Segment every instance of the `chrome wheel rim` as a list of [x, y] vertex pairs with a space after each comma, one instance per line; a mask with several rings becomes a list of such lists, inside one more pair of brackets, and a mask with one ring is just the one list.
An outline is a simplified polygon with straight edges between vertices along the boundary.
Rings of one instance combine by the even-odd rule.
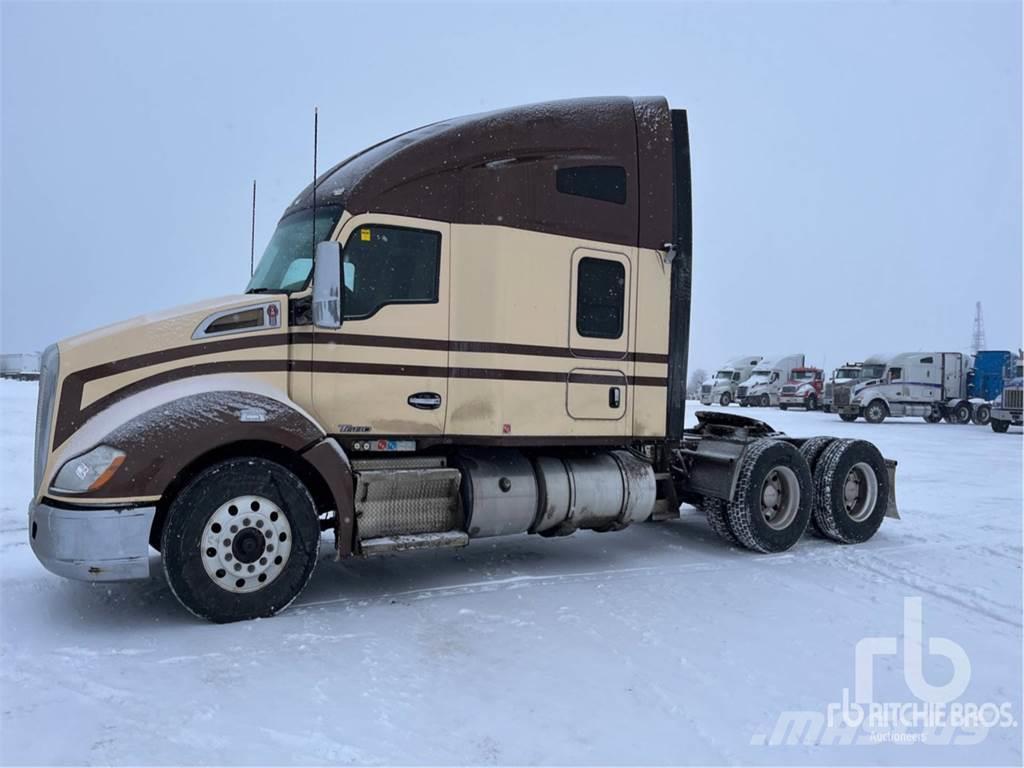
[[767, 525], [774, 530], [783, 530], [790, 526], [797, 515], [800, 501], [799, 483], [796, 475], [789, 467], [777, 466], [770, 471], [763, 482], [760, 493], [760, 509], [762, 517]]
[[844, 507], [849, 518], [856, 522], [862, 522], [868, 518], [874, 510], [878, 496], [878, 480], [871, 466], [863, 462], [859, 462], [852, 467], [847, 474], [843, 484], [843, 499]]
[[212, 581], [227, 591], [240, 594], [258, 591], [272, 583], [286, 567], [292, 547], [292, 531], [287, 517], [275, 503], [261, 496], [245, 495], [228, 500], [214, 512], [206, 523], [200, 542], [201, 557], [204, 568]]

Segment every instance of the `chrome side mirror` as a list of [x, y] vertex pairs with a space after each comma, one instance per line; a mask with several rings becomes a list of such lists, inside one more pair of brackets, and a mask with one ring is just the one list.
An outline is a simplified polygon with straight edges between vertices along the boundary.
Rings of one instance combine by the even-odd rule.
[[319, 328], [334, 329], [340, 328], [343, 316], [343, 299], [341, 277], [341, 247], [338, 242], [325, 241], [317, 244], [315, 253], [313, 295], [312, 307], [314, 325]]

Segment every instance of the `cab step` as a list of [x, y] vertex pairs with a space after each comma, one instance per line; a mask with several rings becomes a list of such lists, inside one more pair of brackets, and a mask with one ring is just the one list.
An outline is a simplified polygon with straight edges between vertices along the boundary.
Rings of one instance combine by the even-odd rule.
[[448, 531], [444, 532], [409, 534], [380, 537], [362, 540], [361, 545], [362, 553], [367, 556], [423, 549], [440, 548], [456, 548], [468, 545], [469, 537], [467, 533], [462, 531]]

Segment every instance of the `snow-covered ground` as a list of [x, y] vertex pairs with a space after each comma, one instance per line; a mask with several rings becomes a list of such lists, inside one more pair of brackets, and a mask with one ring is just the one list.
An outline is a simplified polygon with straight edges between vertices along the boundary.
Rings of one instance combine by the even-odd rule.
[[[759, 556], [725, 546], [689, 506], [679, 522], [639, 525], [617, 534], [584, 533], [555, 541], [527, 536], [475, 542], [468, 548], [336, 563], [325, 553], [307, 590], [287, 613], [270, 620], [218, 626], [197, 621], [178, 606], [163, 580], [103, 586], [66, 581], [43, 570], [27, 545], [25, 508], [30, 494], [35, 384], [1, 381], [0, 385], [0, 638], [0, 759], [3, 763], [432, 764], [723, 764], [1021, 764], [1022, 603], [1022, 442], [1020, 434], [999, 435], [978, 426], [925, 425], [920, 419], [848, 424], [826, 414], [744, 408], [794, 435], [829, 434], [869, 438], [900, 463], [897, 486], [902, 521], [887, 520], [872, 542], [848, 548], [810, 537], [783, 555]], [[905, 598], [921, 597], [925, 645], [924, 678], [934, 687], [963, 678], [963, 662], [928, 653], [930, 638], [945, 637], [963, 649], [971, 667], [959, 702], [1009, 704], [1013, 726], [933, 735], [933, 740], [971, 743], [900, 743], [885, 733], [875, 743], [783, 744], [775, 728], [786, 711], [821, 713], [855, 686], [854, 651], [864, 637], [893, 637], [899, 649], [873, 662], [874, 702], [916, 703], [914, 665], [902, 648]]]

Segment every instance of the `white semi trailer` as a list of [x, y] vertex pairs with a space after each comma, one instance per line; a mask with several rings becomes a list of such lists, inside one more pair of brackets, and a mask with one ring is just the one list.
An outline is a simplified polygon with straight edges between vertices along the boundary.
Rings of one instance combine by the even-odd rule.
[[778, 405], [781, 388], [792, 376], [793, 369], [805, 367], [805, 357], [802, 353], [769, 358], [761, 361], [746, 380], [738, 387], [737, 398], [742, 406], [757, 406], [766, 407]]
[[759, 355], [747, 355], [736, 358], [725, 363], [716, 373], [714, 377], [706, 380], [702, 384], [700, 394], [700, 402], [705, 405], [716, 403], [726, 407], [736, 400], [736, 392], [741, 383], [750, 377], [755, 367], [762, 361], [763, 357]]
[[951, 423], [964, 424], [971, 422], [972, 406], [967, 397], [967, 373], [969, 369], [969, 358], [958, 352], [911, 352], [896, 355], [887, 361], [882, 378], [860, 387], [855, 393], [848, 387], [836, 388], [834, 408], [845, 421], [853, 421], [862, 416], [870, 423], [880, 423], [888, 417], [920, 416], [930, 423], [936, 423], [944, 418]]

